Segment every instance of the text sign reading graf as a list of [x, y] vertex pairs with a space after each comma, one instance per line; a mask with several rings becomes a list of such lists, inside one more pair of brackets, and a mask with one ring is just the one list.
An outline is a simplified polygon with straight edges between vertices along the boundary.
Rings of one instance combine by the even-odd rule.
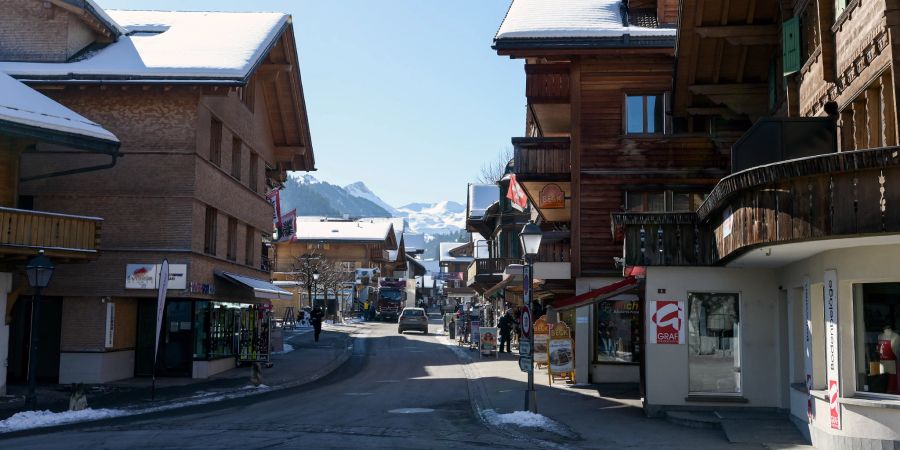
[[519, 360], [519, 367], [522, 372], [533, 372], [533, 362], [531, 357], [526, 357], [522, 356]]
[[532, 349], [531, 342], [526, 340], [523, 340], [520, 344], [519, 348], [521, 357], [522, 356], [526, 356], [530, 357], [532, 354]]

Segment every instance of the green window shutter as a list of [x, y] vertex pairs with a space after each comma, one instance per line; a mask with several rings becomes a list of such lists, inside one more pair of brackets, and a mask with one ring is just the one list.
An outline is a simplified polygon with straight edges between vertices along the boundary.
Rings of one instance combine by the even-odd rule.
[[799, 71], [801, 62], [800, 59], [800, 44], [799, 17], [793, 17], [783, 23], [783, 74], [788, 75]]

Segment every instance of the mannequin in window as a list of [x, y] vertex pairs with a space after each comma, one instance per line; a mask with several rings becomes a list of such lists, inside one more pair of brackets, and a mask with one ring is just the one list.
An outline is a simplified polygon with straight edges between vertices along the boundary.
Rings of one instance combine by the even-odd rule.
[[884, 373], [889, 376], [887, 389], [886, 393], [893, 394], [900, 394], [900, 389], [898, 389], [897, 360], [900, 359], [900, 335], [893, 330], [891, 325], [886, 325], [883, 332], [878, 339], [878, 353]]

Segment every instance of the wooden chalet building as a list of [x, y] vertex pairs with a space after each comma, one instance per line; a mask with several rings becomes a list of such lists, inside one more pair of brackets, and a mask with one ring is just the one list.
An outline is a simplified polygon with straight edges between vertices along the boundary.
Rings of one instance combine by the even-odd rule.
[[[60, 265], [45, 293], [50, 307], [42, 318], [48, 330], [40, 342], [58, 344], [46, 373], [48, 381], [98, 383], [152, 373], [158, 266], [166, 258], [170, 264], [169, 288], [157, 368], [159, 375], [203, 377], [233, 367], [237, 359], [251, 359], [262, 350], [249, 340], [233, 346], [233, 334], [262, 315], [270, 299], [290, 295], [270, 284], [268, 270], [262, 270], [262, 241], [271, 233], [273, 212], [265, 193], [281, 184], [288, 170], [313, 170], [314, 161], [290, 15], [271, 13], [103, 11], [94, 2], [7, 0], [0, 2], [0, 71], [105, 127], [121, 140], [120, 154], [83, 156], [61, 148], [59, 142], [37, 137], [37, 144], [21, 156], [17, 197], [18, 207], [103, 218], [103, 242], [82, 242], [94, 254], [87, 264]], [[24, 334], [25, 322], [13, 319], [10, 330], [14, 337]], [[10, 354], [21, 350], [22, 340], [11, 339]], [[96, 221], [87, 219], [81, 232], [87, 237]], [[81, 167], [108, 166], [107, 170], [82, 173]], [[41, 178], [48, 173], [71, 173], [65, 177]], [[34, 244], [49, 247], [52, 242]]]
[[439, 246], [439, 261], [441, 275], [437, 275], [444, 283], [444, 292], [450, 305], [463, 304], [469, 302], [476, 297], [477, 293], [474, 289], [468, 286], [469, 269], [474, 260], [473, 255], [474, 247], [472, 241], [464, 243], [442, 242]]
[[[536, 220], [546, 232], [541, 251], [548, 261], [570, 263], [569, 283], [577, 296], [561, 291], [548, 297], [573, 330], [576, 338], [576, 378], [578, 382], [638, 382], [643, 351], [642, 291], [629, 285], [620, 290], [623, 275], [621, 242], [610, 235], [611, 213], [626, 211], [645, 212], [692, 211], [720, 178], [728, 173], [730, 141], [718, 139], [702, 131], [676, 130], [671, 111], [678, 0], [573, 0], [553, 2], [514, 0], [492, 44], [499, 55], [525, 60], [527, 110], [524, 136], [513, 138], [515, 177], [527, 194]], [[613, 291], [617, 296], [601, 295]]]
[[[898, 372], [900, 312], [900, 208], [897, 102], [895, 43], [900, 6], [893, 2], [811, 0], [782, 2], [742, 0], [726, 2], [683, 0], [680, 8], [672, 114], [675, 127], [716, 136], [742, 133], [732, 148], [730, 175], [723, 177], [702, 203], [685, 212], [613, 214], [613, 235], [624, 240], [624, 264], [646, 267], [644, 306], [648, 326], [646, 355], [645, 410], [652, 415], [676, 409], [751, 408], [789, 410], [791, 419], [816, 448], [896, 448], [900, 435]], [[660, 320], [662, 310], [670, 311], [672, 321]]]

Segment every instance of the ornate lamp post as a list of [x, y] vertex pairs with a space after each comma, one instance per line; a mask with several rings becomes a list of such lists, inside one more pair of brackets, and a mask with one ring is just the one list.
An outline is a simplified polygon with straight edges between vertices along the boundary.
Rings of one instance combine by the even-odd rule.
[[39, 255], [29, 261], [25, 267], [26, 274], [31, 287], [35, 289], [35, 295], [32, 300], [32, 315], [30, 335], [31, 350], [29, 356], [28, 385], [28, 391], [26, 397], [26, 407], [30, 409], [36, 409], [37, 405], [36, 386], [36, 378], [38, 347], [38, 333], [41, 293], [42, 289], [48, 286], [53, 274], [55, 268], [50, 259], [45, 256], [42, 249]]
[[[314, 270], [312, 274], [313, 284], [315, 288], [315, 297], [317, 297], [317, 287], [318, 289], [317, 282], [318, 280], [320, 275], [317, 269], [314, 269]], [[315, 308], [315, 302], [314, 297], [310, 297], [310, 302], [311, 308]]]
[[[522, 249], [525, 257], [525, 264], [523, 272], [523, 293], [526, 310], [530, 310], [531, 306], [531, 284], [533, 263], [533, 259], [538, 253], [543, 233], [539, 226], [530, 220], [523, 228], [519, 235]], [[533, 321], [530, 314], [522, 318], [530, 323], [523, 323], [523, 327], [527, 327], [528, 333], [529, 348], [528, 361], [528, 381], [526, 394], [525, 407], [527, 411], [533, 412], [537, 412], [536, 398], [534, 386], [533, 355], [534, 335], [532, 327]]]

